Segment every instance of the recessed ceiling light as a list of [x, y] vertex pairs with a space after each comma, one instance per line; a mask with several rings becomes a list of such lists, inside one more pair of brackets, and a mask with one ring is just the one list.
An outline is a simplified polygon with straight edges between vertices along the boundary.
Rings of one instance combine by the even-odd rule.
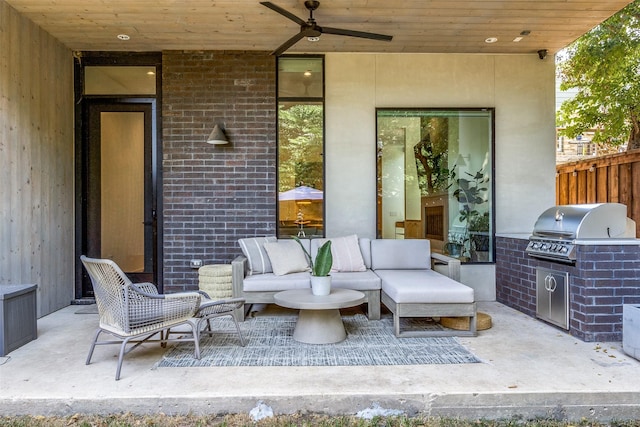
[[514, 37], [513, 42], [519, 42], [524, 38], [520, 36], [519, 36], [515, 38]]
[[320, 37], [314, 36], [311, 36], [307, 37], [307, 40], [311, 42], [316, 42], [320, 40]]
[[494, 43], [498, 41], [498, 38], [494, 37], [489, 37], [485, 39], [485, 43]]
[[117, 35], [117, 37], [120, 41], [121, 40], [126, 41], [130, 39], [130, 36], [126, 34], [121, 34]]
[[152, 76], [156, 74], [154, 71], [148, 71], [147, 74], [148, 75]]

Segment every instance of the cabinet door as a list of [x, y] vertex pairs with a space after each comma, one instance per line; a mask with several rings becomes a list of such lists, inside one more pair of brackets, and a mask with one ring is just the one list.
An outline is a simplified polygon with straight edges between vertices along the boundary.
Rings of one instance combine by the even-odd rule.
[[551, 322], [568, 330], [568, 274], [551, 273], [549, 280], [549, 298], [550, 302], [549, 309], [549, 318]]
[[568, 273], [556, 272], [546, 269], [539, 268], [536, 272], [536, 313], [537, 317], [565, 329], [569, 329], [568, 322], [569, 315], [568, 308]]

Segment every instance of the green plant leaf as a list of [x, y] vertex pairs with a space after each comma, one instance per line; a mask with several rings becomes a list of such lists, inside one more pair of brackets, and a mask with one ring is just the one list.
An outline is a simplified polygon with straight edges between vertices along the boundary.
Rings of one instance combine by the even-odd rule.
[[318, 250], [316, 257], [315, 264], [311, 271], [314, 276], [327, 276], [331, 270], [332, 264], [331, 241], [327, 240]]

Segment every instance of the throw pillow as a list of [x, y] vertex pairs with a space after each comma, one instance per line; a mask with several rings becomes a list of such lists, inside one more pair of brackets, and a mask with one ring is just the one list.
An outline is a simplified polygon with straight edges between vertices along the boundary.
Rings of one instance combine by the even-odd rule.
[[273, 273], [279, 276], [291, 273], [299, 272], [310, 271], [309, 265], [305, 254], [299, 244], [295, 241], [290, 241], [268, 242], [263, 245], [269, 257], [273, 269]]
[[353, 235], [336, 238], [331, 238], [331, 249], [333, 261], [332, 271], [341, 272], [351, 272], [366, 271], [366, 268], [359, 244], [357, 235]]
[[277, 238], [274, 236], [269, 236], [267, 237], [260, 237], [239, 239], [238, 242], [244, 255], [248, 261], [249, 270], [248, 275], [268, 273], [273, 272], [269, 257], [264, 248], [264, 244], [268, 242], [276, 242]]

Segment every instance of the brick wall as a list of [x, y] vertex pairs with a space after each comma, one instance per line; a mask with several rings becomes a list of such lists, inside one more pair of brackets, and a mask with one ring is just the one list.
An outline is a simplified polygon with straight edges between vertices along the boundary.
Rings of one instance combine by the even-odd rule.
[[571, 304], [571, 327], [576, 331], [572, 334], [586, 341], [622, 341], [622, 304], [640, 304], [640, 247], [636, 245], [604, 245], [602, 246], [578, 246], [576, 269], [579, 273], [571, 282], [570, 294]]
[[529, 240], [499, 237], [496, 240], [496, 297], [498, 301], [531, 316], [536, 316], [536, 268], [540, 267], [552, 270], [569, 273], [569, 333], [587, 342], [604, 341], [620, 341], [622, 337], [622, 304], [640, 304], [640, 245], [577, 245], [576, 265], [565, 265], [533, 258], [528, 256], [524, 251]]
[[[198, 288], [197, 270], [189, 268], [189, 259], [202, 259], [205, 264], [228, 263], [239, 254], [238, 238], [275, 233], [276, 209], [276, 137], [275, 58], [265, 52], [185, 51], [168, 51], [163, 53], [162, 88], [162, 139], [163, 231], [164, 235], [163, 274], [164, 293]], [[230, 144], [225, 146], [207, 144], [206, 139], [216, 122], [224, 123]]]
[[496, 300], [531, 316], [535, 316], [536, 308], [535, 268], [530, 264], [531, 260], [529, 256], [524, 252], [529, 240], [498, 237], [496, 239]]

